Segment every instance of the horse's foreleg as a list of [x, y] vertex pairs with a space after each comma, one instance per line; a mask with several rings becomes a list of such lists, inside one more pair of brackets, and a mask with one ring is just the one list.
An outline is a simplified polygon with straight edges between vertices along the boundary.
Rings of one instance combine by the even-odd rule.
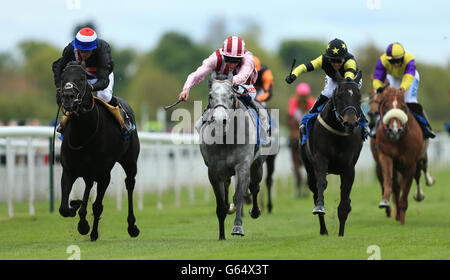
[[392, 158], [391, 158], [380, 151], [378, 152], [379, 160], [379, 161], [381, 168], [383, 180], [383, 194], [381, 202], [379, 204], [379, 208], [383, 208], [390, 207], [390, 196], [392, 184], [393, 176], [393, 162]]
[[354, 167], [350, 167], [348, 172], [346, 172], [340, 176], [341, 181], [340, 192], [340, 203], [338, 207], [338, 217], [340, 222], [339, 231], [339, 236], [344, 236], [344, 231], [345, 225], [348, 215], [351, 210], [351, 205], [350, 194], [352, 186], [354, 181], [355, 173]]
[[242, 164], [236, 166], [235, 170], [236, 178], [236, 186], [235, 193], [233, 197], [233, 201], [235, 205], [237, 210], [236, 215], [234, 222], [234, 226], [231, 235], [239, 235], [244, 236], [244, 231], [242, 225], [242, 214], [244, 198], [244, 193], [249, 186], [250, 178], [250, 166]]
[[228, 211], [226, 204], [226, 200], [225, 196], [227, 195], [227, 191], [225, 189], [224, 183], [217, 180], [217, 176], [210, 169], [208, 172], [208, 176], [211, 184], [213, 188], [216, 199], [216, 214], [218, 219], [219, 225], [219, 240], [225, 240], [224, 222]]
[[61, 180], [61, 202], [59, 210], [60, 214], [64, 217], [73, 217], [76, 215], [76, 211], [77, 211], [81, 204], [81, 201], [75, 201], [71, 202], [71, 204], [69, 207], [69, 197], [74, 183], [76, 179], [75, 177], [70, 175], [68, 172], [63, 170]]
[[128, 196], [128, 215], [127, 219], [128, 225], [128, 232], [131, 237], [136, 237], [140, 234], [139, 228], [135, 225], [136, 219], [134, 215], [133, 198], [133, 193], [135, 185], [135, 178], [133, 177], [128, 177], [128, 174], [125, 180], [126, 188]]
[[78, 225], [78, 230], [80, 234], [84, 235], [88, 233], [90, 229], [88, 222], [86, 219], [87, 211], [87, 206], [89, 198], [89, 195], [93, 185], [93, 180], [87, 179], [88, 178], [83, 178], [85, 182], [85, 189], [81, 206], [78, 212], [80, 219]]
[[325, 214], [324, 199], [324, 192], [327, 187], [326, 172], [326, 167], [328, 163], [326, 160], [324, 162], [320, 162], [321, 167], [320, 168], [316, 167], [315, 170], [316, 185], [317, 191], [317, 198], [315, 201], [315, 207], [313, 210], [313, 214]]
[[97, 196], [95, 201], [92, 205], [94, 218], [93, 227], [90, 235], [91, 241], [96, 241], [98, 238], [98, 226], [101, 214], [102, 214], [103, 210], [103, 206], [102, 201], [104, 197], [105, 193], [110, 181], [110, 175], [108, 172], [108, 175], [106, 179], [101, 182], [97, 182]]
[[401, 225], [404, 225], [405, 223], [406, 212], [408, 207], [408, 194], [409, 194], [412, 182], [415, 169], [415, 164], [414, 167], [409, 169], [410, 170], [405, 170], [405, 171], [404, 175], [400, 181], [401, 196], [399, 197], [398, 210], [399, 220]]

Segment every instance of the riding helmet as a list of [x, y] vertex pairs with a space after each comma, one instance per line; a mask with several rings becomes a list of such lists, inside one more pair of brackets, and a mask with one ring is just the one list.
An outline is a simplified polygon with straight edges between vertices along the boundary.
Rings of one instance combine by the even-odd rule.
[[342, 40], [335, 38], [335, 39], [329, 42], [327, 46], [325, 55], [324, 56], [328, 58], [344, 58], [344, 57], [348, 52], [346, 44]]

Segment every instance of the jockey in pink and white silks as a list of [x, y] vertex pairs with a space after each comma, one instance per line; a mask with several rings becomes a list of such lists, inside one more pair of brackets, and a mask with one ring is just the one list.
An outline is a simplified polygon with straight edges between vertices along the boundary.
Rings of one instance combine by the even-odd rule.
[[232, 71], [233, 75], [233, 85], [243, 85], [249, 90], [249, 94], [254, 98], [256, 93], [253, 86], [257, 79], [257, 73], [252, 53], [245, 49], [245, 42], [239, 36], [230, 36], [223, 42], [223, 47], [216, 50], [207, 58], [203, 61], [201, 66], [197, 68], [197, 70], [189, 75], [184, 85], [183, 90], [179, 95], [179, 98], [187, 101], [189, 96], [190, 89], [195, 85], [206, 79], [204, 78], [214, 70], [217, 74], [228, 75], [229, 71]]
[[[245, 48], [245, 42], [239, 36], [230, 36], [224, 40], [223, 47], [214, 51], [208, 58], [204, 59], [201, 66], [197, 68], [197, 70], [189, 75], [185, 83], [182, 91], [179, 95], [179, 99], [187, 101], [189, 97], [190, 90], [194, 85], [198, 84], [202, 81], [213, 71], [215, 71], [217, 75], [228, 75], [231, 70], [233, 77], [233, 86], [241, 85], [247, 89], [248, 95], [240, 99], [247, 105], [256, 109], [256, 106], [253, 101], [256, 95], [256, 90], [253, 85], [256, 82], [258, 75], [255, 65], [253, 54]], [[197, 122], [196, 127], [200, 124]]]

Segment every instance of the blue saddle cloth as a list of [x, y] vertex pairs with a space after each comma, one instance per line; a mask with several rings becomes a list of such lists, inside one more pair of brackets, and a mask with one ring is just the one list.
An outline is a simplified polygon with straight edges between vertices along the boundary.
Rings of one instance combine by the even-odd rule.
[[[310, 135], [311, 130], [317, 117], [319, 113], [309, 113], [303, 117], [301, 122], [305, 127], [305, 134], [302, 134], [302, 145], [306, 144], [306, 142]], [[359, 126], [362, 132], [365, 128], [367, 124], [367, 122], [364, 117], [360, 117], [359, 120]], [[318, 107], [318, 111], [320, 112], [323, 108], [324, 105], [322, 105]], [[367, 138], [367, 137], [366, 135], [363, 140], [364, 142]]]

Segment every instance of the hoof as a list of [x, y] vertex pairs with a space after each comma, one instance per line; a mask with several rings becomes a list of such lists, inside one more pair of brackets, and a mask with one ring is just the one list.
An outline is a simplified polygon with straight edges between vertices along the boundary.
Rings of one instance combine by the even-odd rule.
[[317, 215], [315, 214], [320, 214], [324, 215], [325, 214], [325, 210], [324, 206], [319, 206], [321, 205], [317, 206], [313, 209], [312, 214]]
[[229, 210], [228, 208], [227, 214], [232, 214], [236, 212], [236, 206], [232, 203], [231, 205], [230, 203]]
[[378, 207], [381, 208], [386, 208], [390, 207], [390, 204], [388, 200], [383, 200], [379, 203]]
[[232, 230], [231, 235], [235, 235], [244, 236], [244, 231], [242, 226], [234, 226]]
[[259, 217], [261, 213], [261, 210], [258, 208], [255, 209], [253, 208], [249, 210], [249, 213], [252, 218], [255, 219]]
[[431, 179], [426, 178], [425, 183], [426, 181], [426, 186], [430, 187], [431, 186], [435, 184], [435, 179], [433, 178], [429, 178]]
[[96, 241], [98, 238], [98, 232], [91, 232], [90, 237], [91, 241]]
[[137, 237], [139, 235], [140, 231], [136, 225], [135, 225], [131, 227], [128, 227], [128, 232], [130, 236], [134, 238], [135, 237]]
[[87, 221], [86, 220], [82, 221], [80, 220], [78, 224], [78, 231], [81, 235], [85, 235], [89, 232], [90, 228], [90, 227]]
[[416, 195], [418, 194], [414, 194], [413, 198], [418, 202], [420, 202], [424, 200], [425, 196], [422, 194]]

